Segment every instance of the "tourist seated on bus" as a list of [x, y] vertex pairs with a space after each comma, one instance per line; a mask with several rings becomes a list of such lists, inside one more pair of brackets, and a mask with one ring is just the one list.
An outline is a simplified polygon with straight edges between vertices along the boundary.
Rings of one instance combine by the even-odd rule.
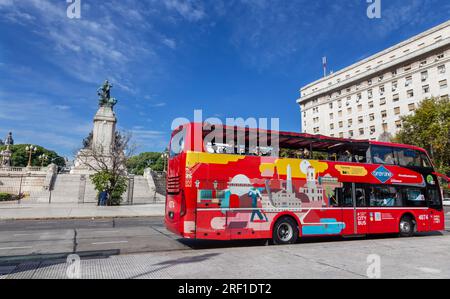
[[380, 158], [379, 154], [376, 153], [373, 158], [373, 162], [377, 164], [385, 164], [383, 159]]
[[349, 151], [345, 151], [345, 152], [340, 154], [339, 158], [339, 162], [352, 162], [352, 156], [350, 152]]
[[218, 153], [218, 146], [215, 144], [213, 144], [212, 147], [213, 153]]

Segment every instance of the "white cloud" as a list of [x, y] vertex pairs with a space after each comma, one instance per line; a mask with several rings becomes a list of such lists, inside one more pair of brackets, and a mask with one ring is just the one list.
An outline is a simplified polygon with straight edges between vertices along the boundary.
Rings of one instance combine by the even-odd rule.
[[168, 47], [169, 47], [169, 48], [174, 50], [175, 49], [177, 45], [175, 40], [167, 38], [164, 38], [162, 42]]
[[181, 16], [190, 21], [198, 21], [204, 18], [206, 15], [201, 1], [193, 0], [163, 0], [166, 7], [171, 10], [174, 10], [180, 14]]

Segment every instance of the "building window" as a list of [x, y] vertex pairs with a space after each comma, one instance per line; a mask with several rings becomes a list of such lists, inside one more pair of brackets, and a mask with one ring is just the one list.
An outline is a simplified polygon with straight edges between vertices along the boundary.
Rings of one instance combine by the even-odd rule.
[[368, 81], [368, 85], [371, 86], [372, 84], [372, 80], [370, 78]]
[[414, 91], [412, 90], [408, 90], [407, 93], [407, 97], [410, 98], [414, 97]]
[[384, 78], [383, 74], [382, 76], [381, 74], [378, 79], [379, 82], [381, 82]]
[[397, 75], [397, 70], [393, 70], [391, 73], [393, 78], [394, 77]]
[[353, 123], [353, 119], [349, 119], [348, 122], [348, 126], [349, 128], [352, 127]]
[[347, 97], [346, 106], [350, 106], [351, 102], [351, 97]]
[[347, 114], [352, 114], [352, 108], [348, 108], [347, 110]]
[[380, 101], [380, 106], [382, 106], [386, 104], [386, 99], [385, 98], [381, 98]]
[[330, 130], [334, 130], [334, 124], [330, 124]]
[[421, 78], [422, 82], [425, 82], [428, 78], [428, 71], [425, 71], [421, 73]]
[[399, 94], [394, 94], [393, 97], [393, 102], [398, 102], [399, 100]]
[[381, 113], [381, 117], [383, 118], [387, 118], [387, 111], [385, 110], [384, 109]]
[[396, 128], [398, 129], [402, 128], [402, 122], [403, 121], [399, 120], [395, 122]]
[[405, 86], [407, 87], [411, 85], [412, 83], [412, 76], [408, 76], [407, 78], [406, 76]]
[[369, 120], [372, 121], [376, 120], [375, 119], [375, 115], [374, 114], [370, 114], [369, 116]]
[[339, 123], [339, 128], [343, 128], [343, 123], [341, 120]]
[[400, 107], [395, 107], [394, 110], [395, 115], [399, 115], [401, 112]]
[[411, 65], [406, 66], [404, 67], [404, 71], [406, 72], [411, 70]]
[[437, 59], [439, 60], [444, 58], [444, 53], [439, 54], [437, 55]]
[[384, 95], [385, 91], [385, 87], [383, 86], [381, 86], [379, 90], [380, 94], [380, 95]]
[[443, 89], [447, 88], [448, 84], [447, 85], [447, 80], [441, 80], [443, 81], [439, 81], [439, 85], [441, 89]]
[[427, 64], [427, 60], [424, 60], [420, 62], [420, 66], [422, 67], [426, 65]]
[[342, 106], [342, 100], [338, 100], [338, 107], [341, 108]]
[[413, 103], [411, 104], [410, 105], [409, 103], [408, 108], [410, 112], [415, 110], [415, 104]]
[[334, 119], [334, 114], [332, 113], [329, 114], [330, 118], [330, 119]]
[[359, 131], [359, 135], [364, 135], [364, 133], [365, 133], [363, 128], [360, 128]]
[[369, 109], [375, 108], [374, 107], [374, 102], [372, 101], [368, 103], [369, 107]]
[[329, 108], [332, 109], [333, 109], [333, 103], [329, 103]]
[[354, 137], [354, 131], [350, 130], [349, 132], [349, 136], [350, 138]]
[[339, 133], [339, 138], [344, 138], [344, 133], [342, 132]]
[[373, 92], [370, 88], [370, 90], [368, 90], [368, 99], [372, 99], [373, 97]]
[[342, 110], [340, 111], [338, 111], [338, 117], [342, 117]]
[[371, 126], [370, 129], [370, 134], [372, 135], [376, 133], [376, 129], [375, 126]]
[[320, 130], [319, 127], [315, 127], [314, 129], [314, 133], [319, 133]]
[[395, 92], [397, 90], [398, 86], [398, 82], [397, 81], [393, 81], [395, 82], [392, 82], [392, 92]]
[[426, 94], [430, 92], [430, 90], [429, 85], [426, 85], [422, 87], [424, 95], [425, 94]]
[[361, 104], [360, 103], [357, 107], [357, 108], [360, 113], [363, 109], [363, 105]]
[[364, 120], [363, 116], [359, 116], [361, 117], [358, 117], [358, 123], [361, 124], [365, 121]]
[[359, 102], [362, 98], [362, 94], [360, 93], [358, 94], [357, 95], [357, 102]]
[[442, 66], [438, 66], [438, 73], [441, 74], [445, 74], [446, 72], [446, 66], [444, 65], [440, 65]]

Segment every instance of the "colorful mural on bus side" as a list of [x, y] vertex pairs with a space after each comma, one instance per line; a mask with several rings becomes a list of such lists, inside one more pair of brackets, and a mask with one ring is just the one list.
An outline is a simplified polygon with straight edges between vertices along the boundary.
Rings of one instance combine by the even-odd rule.
[[[210, 239], [255, 238], [265, 238], [270, 237], [272, 227], [280, 215], [290, 215], [298, 221], [301, 236], [326, 235], [349, 235], [353, 234], [394, 232], [398, 230], [399, 209], [395, 209], [395, 200], [384, 199], [380, 207], [359, 207], [355, 215], [353, 205], [338, 207], [336, 188], [342, 188], [344, 183], [360, 183], [393, 186], [408, 186], [423, 188], [432, 182], [419, 173], [408, 169], [396, 166], [293, 159], [285, 159], [270, 157], [248, 156], [187, 152], [186, 157], [185, 187], [187, 196], [195, 199], [196, 205], [184, 221], [184, 229], [187, 236]], [[441, 228], [443, 221], [442, 216], [431, 216], [427, 208], [410, 208], [412, 212], [419, 220], [417, 231], [430, 231], [434, 220], [434, 228]]]

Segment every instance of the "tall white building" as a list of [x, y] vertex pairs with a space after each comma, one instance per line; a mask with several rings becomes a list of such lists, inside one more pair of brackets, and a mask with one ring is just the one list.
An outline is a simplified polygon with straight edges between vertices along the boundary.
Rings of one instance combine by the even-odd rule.
[[440, 25], [350, 66], [301, 88], [301, 97], [297, 101], [300, 106], [302, 115], [302, 128], [305, 133], [326, 135], [334, 137], [377, 140], [386, 132], [394, 135], [402, 126], [400, 117], [412, 113], [423, 99], [433, 97], [448, 97], [450, 92], [450, 20]]

